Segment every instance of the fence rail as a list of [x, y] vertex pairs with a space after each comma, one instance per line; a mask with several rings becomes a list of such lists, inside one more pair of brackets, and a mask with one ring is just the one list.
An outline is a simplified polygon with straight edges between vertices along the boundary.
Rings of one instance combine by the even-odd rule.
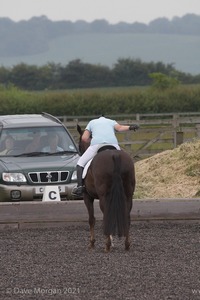
[[[129, 152], [131, 156], [137, 159], [142, 159], [163, 151], [173, 149], [184, 142], [188, 142], [200, 137], [200, 113], [182, 113], [136, 114], [112, 115], [108, 115], [109, 118], [117, 120], [122, 124], [129, 124], [136, 123], [140, 125], [140, 129], [136, 132], [128, 131], [130, 132], [117, 133], [120, 146]], [[76, 128], [77, 122], [80, 126], [85, 127], [89, 120], [99, 117], [97, 116], [57, 116], [67, 127], [77, 142], [78, 142], [78, 135]]]

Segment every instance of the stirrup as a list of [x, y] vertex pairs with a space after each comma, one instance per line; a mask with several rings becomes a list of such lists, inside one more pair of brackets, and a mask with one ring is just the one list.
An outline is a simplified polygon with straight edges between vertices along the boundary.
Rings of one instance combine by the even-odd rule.
[[84, 186], [80, 186], [73, 188], [72, 193], [73, 195], [82, 196], [82, 195], [84, 191]]

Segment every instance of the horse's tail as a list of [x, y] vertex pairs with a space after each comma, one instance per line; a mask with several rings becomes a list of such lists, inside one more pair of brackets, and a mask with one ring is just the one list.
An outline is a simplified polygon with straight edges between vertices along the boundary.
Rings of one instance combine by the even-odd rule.
[[106, 196], [104, 214], [104, 233], [106, 236], [111, 235], [116, 235], [116, 233], [119, 237], [127, 235], [128, 229], [127, 209], [126, 204], [126, 197], [123, 185], [121, 174], [121, 159], [119, 153], [112, 155], [114, 166], [112, 177], [112, 183], [110, 191]]

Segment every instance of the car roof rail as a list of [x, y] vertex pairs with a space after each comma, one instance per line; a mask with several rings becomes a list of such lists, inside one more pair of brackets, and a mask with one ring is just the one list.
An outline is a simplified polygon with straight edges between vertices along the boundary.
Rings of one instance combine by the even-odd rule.
[[42, 114], [43, 116], [52, 120], [58, 123], [62, 124], [61, 120], [60, 120], [56, 117], [48, 113], [44, 112], [42, 112]]

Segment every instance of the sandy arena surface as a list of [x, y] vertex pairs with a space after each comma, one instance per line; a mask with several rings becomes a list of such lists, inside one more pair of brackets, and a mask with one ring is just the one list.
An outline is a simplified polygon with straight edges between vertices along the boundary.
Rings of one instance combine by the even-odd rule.
[[131, 299], [140, 300], [165, 300], [169, 299], [192, 300], [200, 300], [200, 250], [200, 237], [199, 232], [200, 224], [194, 221], [132, 222], [131, 228], [131, 248], [129, 252], [125, 252], [123, 239], [114, 238], [115, 246], [109, 254], [104, 253], [104, 239], [102, 232], [100, 220], [96, 226], [96, 249], [88, 250], [89, 229], [87, 223], [67, 225], [67, 227], [57, 228], [6, 230], [0, 232], [0, 258], [1, 262], [0, 283], [0, 299], [4, 300], [11, 299], [78, 299], [85, 300], [90, 299], [95, 300], [112, 299], [127, 300]]

